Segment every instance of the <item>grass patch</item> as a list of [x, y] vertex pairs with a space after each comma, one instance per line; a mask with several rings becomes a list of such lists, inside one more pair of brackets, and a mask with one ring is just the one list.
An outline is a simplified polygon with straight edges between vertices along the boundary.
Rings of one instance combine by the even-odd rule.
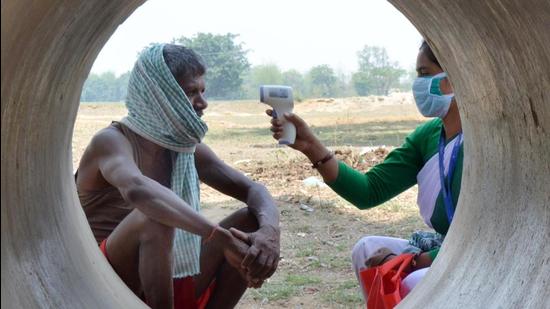
[[311, 276], [310, 274], [290, 274], [285, 277], [283, 282], [267, 282], [262, 288], [255, 290], [249, 290], [248, 293], [254, 300], [264, 302], [275, 302], [281, 300], [286, 300], [294, 296], [300, 295], [302, 290], [305, 286], [317, 285], [322, 283], [321, 279], [315, 276]]
[[305, 257], [316, 256], [317, 254], [315, 249], [311, 247], [301, 247], [297, 252], [295, 256], [298, 257]]
[[[346, 254], [345, 258], [341, 256], [336, 256], [329, 259], [328, 264], [329, 269], [345, 271], [346, 270], [351, 269], [351, 254]], [[346, 252], [348, 251], [343, 251]]]
[[254, 300], [264, 302], [265, 300], [270, 301], [275, 301], [288, 299], [293, 296], [297, 295], [298, 289], [294, 286], [282, 283], [266, 283], [262, 288], [258, 289], [248, 289], [249, 293]]
[[331, 289], [322, 295], [322, 301], [329, 304], [333, 305], [335, 304], [342, 305], [347, 308], [351, 306], [356, 306], [358, 307], [363, 306], [363, 301], [359, 287], [357, 282], [349, 280], [337, 285], [335, 288]]
[[290, 274], [285, 278], [285, 282], [296, 287], [302, 287], [307, 285], [318, 284], [322, 282], [320, 278], [313, 276], [310, 274]]

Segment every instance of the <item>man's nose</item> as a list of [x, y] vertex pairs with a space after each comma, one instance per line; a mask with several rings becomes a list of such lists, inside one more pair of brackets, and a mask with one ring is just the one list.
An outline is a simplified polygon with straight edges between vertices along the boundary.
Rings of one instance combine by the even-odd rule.
[[197, 104], [200, 109], [206, 109], [208, 107], [208, 103], [206, 97], [202, 94], [201, 93], [197, 99]]

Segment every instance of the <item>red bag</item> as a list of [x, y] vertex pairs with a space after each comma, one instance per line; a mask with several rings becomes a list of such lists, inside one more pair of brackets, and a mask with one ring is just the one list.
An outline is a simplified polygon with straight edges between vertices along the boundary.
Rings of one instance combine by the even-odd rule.
[[392, 259], [381, 265], [363, 270], [360, 273], [360, 277], [362, 281], [365, 293], [367, 295], [367, 309], [393, 309], [402, 299], [400, 293], [400, 288], [401, 282], [408, 274], [405, 270], [411, 263], [414, 257], [414, 254], [402, 254]]

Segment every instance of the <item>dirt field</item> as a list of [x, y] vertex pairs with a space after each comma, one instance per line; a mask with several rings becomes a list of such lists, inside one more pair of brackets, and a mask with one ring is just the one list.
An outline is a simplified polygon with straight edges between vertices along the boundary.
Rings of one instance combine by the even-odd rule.
[[[361, 211], [344, 201], [318, 180], [317, 172], [310, 168], [310, 163], [288, 147], [279, 147], [270, 136], [268, 118], [264, 113], [266, 106], [255, 101], [211, 102], [203, 117], [209, 126], [209, 131], [205, 140], [223, 160], [266, 186], [277, 200], [281, 215], [282, 241], [282, 256], [277, 273], [260, 289], [247, 291], [238, 308], [363, 308], [358, 285], [350, 265], [350, 251], [356, 241], [365, 235], [383, 235], [399, 237], [406, 237], [415, 230], [424, 228], [416, 207], [416, 188], [412, 188], [388, 202], [374, 209]], [[381, 161], [392, 147], [400, 145], [407, 134], [425, 119], [418, 113], [409, 94], [394, 94], [388, 97], [377, 97], [310, 100], [296, 104], [295, 111], [309, 122], [323, 142], [336, 152], [338, 157], [359, 170], [366, 171], [373, 165]], [[81, 104], [75, 127], [73, 142], [73, 162], [76, 169], [80, 157], [94, 132], [125, 115], [126, 111], [122, 104], [86, 104]], [[229, 213], [245, 205], [226, 197], [202, 185], [203, 213], [213, 220], [219, 220]]]

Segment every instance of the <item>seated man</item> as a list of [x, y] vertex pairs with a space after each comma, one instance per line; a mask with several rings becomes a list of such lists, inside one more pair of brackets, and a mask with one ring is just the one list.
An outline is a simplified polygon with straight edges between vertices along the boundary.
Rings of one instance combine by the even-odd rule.
[[[206, 70], [201, 58], [191, 50], [178, 45], [154, 45], [142, 52], [131, 74], [126, 102], [128, 116], [97, 133], [83, 155], [75, 178], [79, 198], [98, 244], [115, 271], [131, 290], [153, 308], [195, 308], [207, 306], [213, 308], [235, 307], [247, 287], [260, 287], [263, 281], [274, 273], [279, 259], [279, 215], [273, 200], [265, 187], [252, 181], [220, 160], [207, 145], [200, 143], [208, 128], [201, 118], [206, 107], [204, 75]], [[199, 180], [223, 193], [245, 202], [248, 207], [235, 212], [218, 224], [212, 223], [200, 214]]]

